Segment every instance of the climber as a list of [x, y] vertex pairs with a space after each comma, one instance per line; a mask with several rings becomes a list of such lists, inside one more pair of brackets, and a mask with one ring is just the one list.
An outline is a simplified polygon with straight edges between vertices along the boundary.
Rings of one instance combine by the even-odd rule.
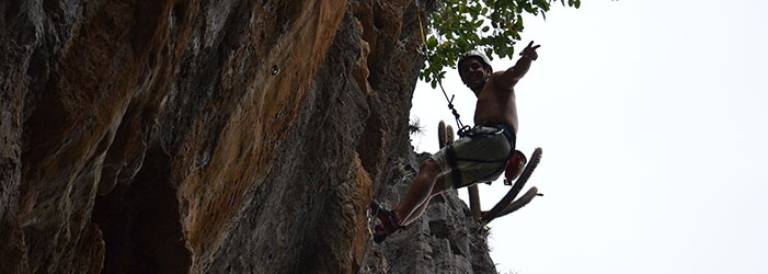
[[516, 64], [505, 71], [493, 72], [489, 59], [479, 51], [472, 51], [460, 58], [457, 65], [459, 74], [464, 84], [472, 90], [477, 97], [476, 109], [474, 117], [475, 125], [465, 136], [446, 146], [422, 163], [404, 200], [393, 210], [375, 210], [381, 223], [375, 227], [374, 241], [380, 242], [393, 232], [408, 225], [420, 217], [433, 196], [452, 187], [459, 188], [482, 182], [489, 182], [494, 180], [505, 171], [507, 160], [511, 160], [511, 166], [517, 171], [511, 172], [514, 177], [519, 176], [525, 163], [525, 156], [515, 149], [518, 120], [514, 86], [528, 71], [532, 62], [538, 58], [537, 50], [540, 46], [531, 41], [523, 50]]

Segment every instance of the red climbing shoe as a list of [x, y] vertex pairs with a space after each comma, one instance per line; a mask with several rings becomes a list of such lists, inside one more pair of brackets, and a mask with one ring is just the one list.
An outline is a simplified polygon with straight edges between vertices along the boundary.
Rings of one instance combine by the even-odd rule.
[[389, 235], [402, 228], [398, 219], [394, 211], [386, 209], [381, 206], [376, 202], [372, 202], [370, 206], [371, 213], [379, 219], [380, 223], [374, 226], [373, 236], [374, 242], [379, 243], [383, 242]]

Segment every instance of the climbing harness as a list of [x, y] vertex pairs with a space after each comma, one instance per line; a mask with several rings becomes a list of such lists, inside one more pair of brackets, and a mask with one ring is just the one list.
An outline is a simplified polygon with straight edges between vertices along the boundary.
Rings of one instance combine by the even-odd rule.
[[[453, 102], [455, 95], [453, 95], [449, 98], [446, 91], [443, 86], [441, 79], [438, 77], [436, 80], [444, 96], [448, 103], [448, 107], [451, 111], [456, 121], [458, 129], [458, 133], [457, 133], [459, 137], [465, 137], [471, 128], [471, 127], [462, 123], [460, 119], [460, 115], [454, 107]], [[426, 41], [426, 38], [424, 28], [422, 21], [423, 21], [422, 7], [420, 1], [416, 0], [417, 13], [420, 30], [420, 33], [423, 46], [424, 47], [423, 52], [429, 65], [431, 66], [430, 58], [429, 53], [429, 47]]]

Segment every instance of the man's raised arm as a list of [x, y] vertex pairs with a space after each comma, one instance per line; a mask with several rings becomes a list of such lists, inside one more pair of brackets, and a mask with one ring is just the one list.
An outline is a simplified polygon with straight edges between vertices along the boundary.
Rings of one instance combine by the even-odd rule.
[[496, 84], [500, 87], [505, 88], [511, 88], [526, 74], [530, 67], [532, 61], [534, 61], [539, 57], [536, 51], [541, 45], [534, 45], [532, 40], [527, 47], [520, 53], [520, 57], [515, 65], [502, 73], [496, 80]]

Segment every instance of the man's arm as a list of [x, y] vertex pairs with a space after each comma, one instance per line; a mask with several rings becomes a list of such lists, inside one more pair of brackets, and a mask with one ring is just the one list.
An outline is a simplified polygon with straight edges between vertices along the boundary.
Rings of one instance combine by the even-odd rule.
[[538, 57], [536, 50], [540, 45], [533, 46], [533, 41], [531, 41], [527, 47], [520, 53], [521, 57], [520, 57], [515, 65], [502, 73], [499, 77], [497, 77], [495, 82], [499, 87], [507, 89], [513, 87], [528, 71], [531, 65], [532, 61], [535, 61]]

